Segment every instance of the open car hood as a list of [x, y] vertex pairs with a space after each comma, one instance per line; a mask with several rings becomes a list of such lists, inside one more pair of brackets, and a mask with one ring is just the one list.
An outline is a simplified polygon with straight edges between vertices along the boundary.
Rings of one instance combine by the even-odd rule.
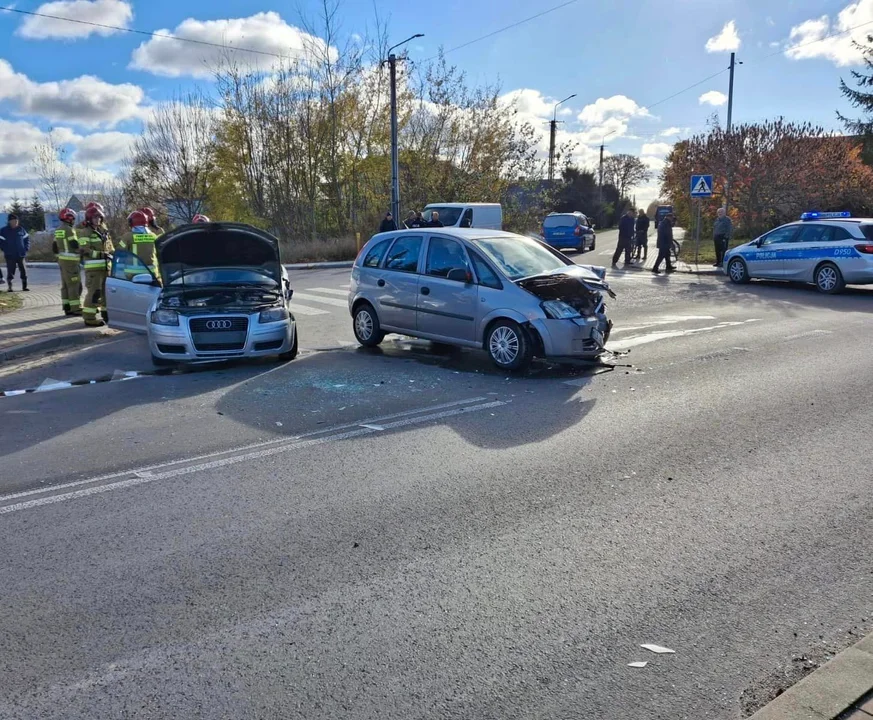
[[278, 239], [264, 231], [249, 225], [240, 223], [209, 223], [184, 225], [165, 234], [157, 240], [156, 247], [161, 278], [165, 288], [178, 281], [182, 274], [186, 276], [199, 270], [232, 268], [251, 269], [274, 281], [279, 288], [282, 284], [282, 269]]
[[[588, 290], [592, 292], [605, 292], [614, 298], [615, 294], [609, 287], [604, 278], [606, 273], [605, 268], [596, 266], [567, 265], [542, 274], [526, 277], [516, 281], [519, 286], [532, 292], [536, 289], [556, 288], [563, 285], [565, 290], [569, 284], [580, 283]], [[534, 292], [538, 297], [543, 293]]]

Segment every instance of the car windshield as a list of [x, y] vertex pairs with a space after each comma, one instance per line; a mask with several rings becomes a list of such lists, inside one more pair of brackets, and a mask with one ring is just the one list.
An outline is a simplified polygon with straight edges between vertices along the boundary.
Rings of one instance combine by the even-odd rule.
[[510, 280], [517, 280], [526, 277], [547, 273], [565, 266], [569, 264], [533, 240], [520, 236], [510, 236], [479, 239], [473, 241], [498, 267]]
[[554, 215], [546, 217], [543, 223], [543, 227], [546, 229], [567, 228], [575, 228], [577, 220], [576, 216], [570, 215]]
[[463, 208], [457, 207], [429, 206], [424, 214], [426, 220], [430, 220], [432, 211], [437, 211], [439, 214], [439, 220], [446, 226], [455, 226], [460, 218]]
[[276, 284], [269, 271], [250, 268], [221, 267], [223, 268], [202, 268], [186, 271], [183, 276], [181, 272], [172, 273], [169, 284], [173, 286], [190, 285], [255, 285], [272, 287]]

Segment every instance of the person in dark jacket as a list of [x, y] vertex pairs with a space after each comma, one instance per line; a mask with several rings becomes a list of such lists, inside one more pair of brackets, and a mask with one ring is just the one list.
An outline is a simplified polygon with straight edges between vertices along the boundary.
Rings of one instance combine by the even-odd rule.
[[424, 219], [421, 211], [414, 211], [412, 219], [406, 222], [406, 227], [409, 229], [417, 229], [427, 227], [427, 223]]
[[652, 271], [655, 274], [660, 274], [660, 266], [662, 261], [666, 261], [666, 272], [674, 272], [675, 268], [672, 264], [670, 255], [673, 241], [673, 229], [674, 217], [672, 214], [663, 217], [658, 226], [657, 237], [657, 246], [659, 253], [654, 267]]
[[635, 222], [633, 210], [629, 209], [625, 215], [620, 219], [619, 224], [618, 240], [617, 247], [612, 259], [612, 267], [616, 267], [621, 254], [624, 253], [624, 265], [630, 265], [632, 260], [631, 255], [633, 247]]
[[392, 213], [388, 212], [385, 216], [379, 227], [379, 233], [389, 232], [397, 230], [397, 226], [395, 221], [394, 221]]
[[[5, 256], [7, 267], [7, 283], [9, 292], [13, 292], [13, 279], [17, 268], [20, 272], [23, 291], [28, 291], [25, 259], [30, 247], [30, 237], [24, 228], [20, 226], [18, 216], [11, 212], [8, 216], [8, 224], [0, 230], [0, 248]], [[0, 282], [2, 282], [2, 275], [0, 275]]]
[[427, 223], [427, 227], [431, 227], [438, 228], [444, 227], [444, 224], [439, 220], [439, 211], [431, 211], [431, 220]]
[[650, 221], [644, 209], [640, 209], [635, 222], [635, 259], [645, 262], [647, 258], [648, 233]]

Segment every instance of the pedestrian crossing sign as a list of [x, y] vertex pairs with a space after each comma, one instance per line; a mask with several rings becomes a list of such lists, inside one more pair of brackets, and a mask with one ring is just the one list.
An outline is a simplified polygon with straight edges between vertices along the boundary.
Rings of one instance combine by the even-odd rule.
[[713, 193], [712, 188], [713, 186], [712, 175], [692, 175], [690, 187], [692, 198], [706, 198], [711, 197]]

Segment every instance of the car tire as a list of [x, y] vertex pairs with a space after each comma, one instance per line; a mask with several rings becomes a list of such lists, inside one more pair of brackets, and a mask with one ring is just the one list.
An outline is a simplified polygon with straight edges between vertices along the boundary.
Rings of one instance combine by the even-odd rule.
[[824, 263], [815, 269], [814, 278], [814, 282], [818, 291], [825, 294], [836, 294], [841, 292], [845, 287], [845, 281], [839, 268], [832, 263]]
[[373, 306], [366, 302], [363, 302], [355, 309], [353, 317], [353, 331], [359, 344], [365, 347], [376, 347], [384, 340], [385, 334], [381, 329], [378, 317]]
[[494, 364], [501, 370], [515, 371], [526, 369], [531, 363], [533, 356], [533, 344], [527, 332], [515, 321], [507, 319], [501, 319], [491, 325], [486, 335], [485, 346], [486, 351]]
[[296, 327], [295, 326], [294, 339], [291, 348], [286, 352], [279, 355], [278, 358], [280, 362], [286, 362], [294, 360], [298, 354], [298, 336]]
[[738, 284], [745, 284], [749, 282], [750, 278], [746, 264], [741, 258], [737, 257], [730, 260], [727, 270], [728, 276], [733, 283]]
[[162, 358], [152, 355], [152, 363], [155, 367], [160, 368], [165, 368], [174, 367], [178, 364], [174, 361]]

